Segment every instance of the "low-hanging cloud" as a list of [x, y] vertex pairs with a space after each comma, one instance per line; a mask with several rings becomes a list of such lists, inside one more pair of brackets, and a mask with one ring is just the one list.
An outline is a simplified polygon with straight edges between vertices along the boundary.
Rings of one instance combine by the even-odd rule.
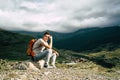
[[0, 28], [6, 29], [9, 30], [22, 30], [35, 31], [39, 31], [50, 30], [60, 32], [71, 32], [77, 30], [81, 28], [92, 27], [103, 27], [107, 26], [120, 25], [119, 20], [120, 22], [120, 1], [118, 0], [112, 1], [114, 0], [74, 0], [76, 1], [70, 0], [63, 0], [65, 1], [59, 0], [0, 0]]

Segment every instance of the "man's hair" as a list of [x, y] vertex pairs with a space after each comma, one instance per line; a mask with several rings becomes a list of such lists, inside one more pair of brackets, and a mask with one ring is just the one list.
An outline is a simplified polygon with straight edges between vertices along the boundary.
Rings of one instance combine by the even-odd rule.
[[50, 35], [50, 33], [49, 32], [45, 32], [44, 35], [47, 35], [45, 34]]

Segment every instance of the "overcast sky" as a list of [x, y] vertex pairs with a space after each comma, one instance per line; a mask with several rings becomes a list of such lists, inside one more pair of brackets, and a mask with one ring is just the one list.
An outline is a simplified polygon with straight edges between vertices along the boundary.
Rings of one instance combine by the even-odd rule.
[[0, 0], [0, 28], [1, 28], [9, 30], [22, 30], [35, 31], [39, 31], [50, 30], [60, 32], [71, 32], [77, 30], [81, 28], [92, 27], [102, 27], [107, 26], [120, 25], [120, 0]]

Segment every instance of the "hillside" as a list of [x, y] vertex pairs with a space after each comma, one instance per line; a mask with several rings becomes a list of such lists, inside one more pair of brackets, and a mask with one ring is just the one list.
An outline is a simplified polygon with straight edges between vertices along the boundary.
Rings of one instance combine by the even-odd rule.
[[[52, 35], [54, 40], [54, 44], [53, 44], [56, 48], [61, 49], [65, 49], [79, 52], [84, 51], [101, 51], [103, 49], [111, 50], [116, 48], [119, 47], [120, 43], [120, 26], [111, 26], [113, 27], [109, 27], [99, 28], [98, 27], [92, 28], [84, 28], [74, 32], [70, 33], [59, 33], [57, 32], [49, 31]], [[36, 38], [42, 37], [42, 36], [44, 32], [36, 32], [20, 31], [14, 31], [14, 32], [26, 35], [30, 35], [35, 37]]]
[[[71, 61], [74, 61], [81, 58], [84, 58], [89, 60], [95, 62], [96, 64], [102, 65], [103, 67], [110, 67], [110, 68], [115, 67], [116, 65], [119, 65], [120, 62], [119, 62], [120, 61], [119, 58], [120, 58], [120, 55], [119, 55], [120, 50], [119, 50], [120, 48], [119, 48], [119, 42], [118, 42], [120, 39], [119, 39], [119, 31], [118, 31], [119, 30], [119, 27], [115, 27], [115, 28], [114, 27], [111, 27], [111, 28], [93, 28], [93, 29], [87, 29], [85, 30], [85, 29], [81, 30], [77, 32], [77, 31], [74, 37], [74, 34], [71, 37], [69, 36], [69, 38], [68, 37], [67, 38], [65, 38], [63, 40], [61, 40], [61, 42], [58, 43], [56, 43], [56, 46], [57, 44], [60, 45], [61, 44], [61, 45], [64, 45], [61, 49], [56, 49], [56, 47], [60, 47], [60, 46], [57, 46], [55, 47], [56, 50], [60, 53], [60, 56], [57, 58], [57, 61], [58, 63], [63, 63], [63, 62], [71, 62]], [[2, 43], [0, 44], [0, 59], [8, 59], [8, 60], [26, 60], [28, 57], [26, 56], [26, 49], [27, 49], [28, 41], [34, 37], [29, 36], [24, 34], [13, 33], [13, 32], [5, 31], [5, 30], [0, 30], [0, 36], [1, 36], [0, 42]], [[88, 52], [88, 51], [86, 51], [86, 49], [84, 50], [84, 47], [86, 46], [86, 48], [89, 48], [90, 46], [93, 46], [98, 43], [96, 43], [98, 39], [99, 40], [100, 39], [100, 41], [102, 41], [101, 43], [99, 43], [100, 45], [96, 45], [97, 47], [93, 50], [90, 49], [91, 51]], [[86, 46], [86, 45], [84, 46], [84, 45], [86, 42], [84, 42], [85, 39], [87, 41], [89, 39], [89, 40], [91, 39], [91, 40], [93, 40], [93, 42], [92, 41], [90, 46]], [[102, 37], [102, 39], [98, 38], [106, 33], [106, 35], [108, 35], [108, 33], [110, 33], [112, 31], [112, 33], [111, 34], [114, 33], [113, 35], [110, 35], [107, 37], [106, 36]], [[71, 40], [75, 42], [75, 40], [76, 40], [76, 42], [79, 41], [79, 43], [76, 44], [72, 44]], [[71, 40], [69, 40], [65, 43], [63, 42], [64, 40], [71, 38]], [[105, 43], [105, 45], [107, 45], [107, 46], [101, 47], [101, 45], [103, 45], [103, 42]], [[100, 36], [98, 37], [98, 34], [95, 36], [95, 34], [93, 34], [93, 33], [99, 33]], [[82, 51], [81, 49], [83, 49], [83, 52], [80, 52], [78, 50], [81, 50]], [[81, 37], [84, 37], [83, 41], [81, 40]], [[110, 41], [109, 46], [108, 43], [106, 41]], [[105, 40], [105, 42], [103, 41], [103, 39], [107, 39], [107, 40]], [[95, 39], [93, 39], [91, 37], [94, 37]], [[71, 47], [69, 47], [70, 45], [73, 45]], [[81, 45], [83, 46], [83, 48], [81, 48]], [[68, 44], [68, 42], [71, 42], [71, 43]], [[67, 48], [70, 49], [70, 50], [67, 50]], [[108, 53], [112, 53], [112, 54], [108, 54]], [[96, 56], [92, 56], [92, 54]], [[75, 48], [77, 49], [74, 51]], [[75, 52], [75, 51], [78, 51], [78, 52]], [[78, 40], [75, 39], [77, 38]], [[83, 43], [80, 42], [82, 41]], [[84, 34], [83, 36], [82, 34]], [[115, 34], [117, 35], [115, 36]], [[80, 39], [81, 41], [79, 41]], [[81, 43], [81, 45], [79, 45]], [[72, 48], [71, 50], [70, 48]], [[107, 30], [107, 31], [104, 31]], [[73, 38], [76, 37], [76, 38]], [[102, 33], [101, 32], [102, 31]]]
[[97, 28], [91, 28], [75, 31], [77, 32], [72, 33], [73, 36], [69, 37], [65, 39], [60, 40], [55, 43], [55, 47], [59, 49], [64, 49], [71, 50], [79, 52], [84, 51], [100, 51], [104, 49], [108, 50], [112, 50], [118, 47], [120, 47], [120, 28], [119, 26], [115, 26], [113, 27]]
[[26, 51], [28, 43], [29, 40], [33, 38], [33, 37], [27, 35], [23, 35], [16, 33], [15, 33], [8, 31], [0, 29], [0, 38], [1, 36], [0, 43], [1, 41], [0, 48], [0, 59], [4, 59], [17, 60], [23, 60], [27, 58], [26, 55]]

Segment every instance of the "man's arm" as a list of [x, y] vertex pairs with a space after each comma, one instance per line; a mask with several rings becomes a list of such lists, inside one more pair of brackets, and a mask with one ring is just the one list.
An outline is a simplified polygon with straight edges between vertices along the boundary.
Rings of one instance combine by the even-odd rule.
[[52, 50], [53, 41], [52, 36], [49, 36], [50, 40], [50, 44], [49, 45]]
[[44, 41], [40, 44], [42, 45], [49, 49], [52, 49], [53, 39], [52, 41], [52, 36], [50, 36], [49, 39], [50, 39], [50, 43], [48, 44], [47, 45]]

